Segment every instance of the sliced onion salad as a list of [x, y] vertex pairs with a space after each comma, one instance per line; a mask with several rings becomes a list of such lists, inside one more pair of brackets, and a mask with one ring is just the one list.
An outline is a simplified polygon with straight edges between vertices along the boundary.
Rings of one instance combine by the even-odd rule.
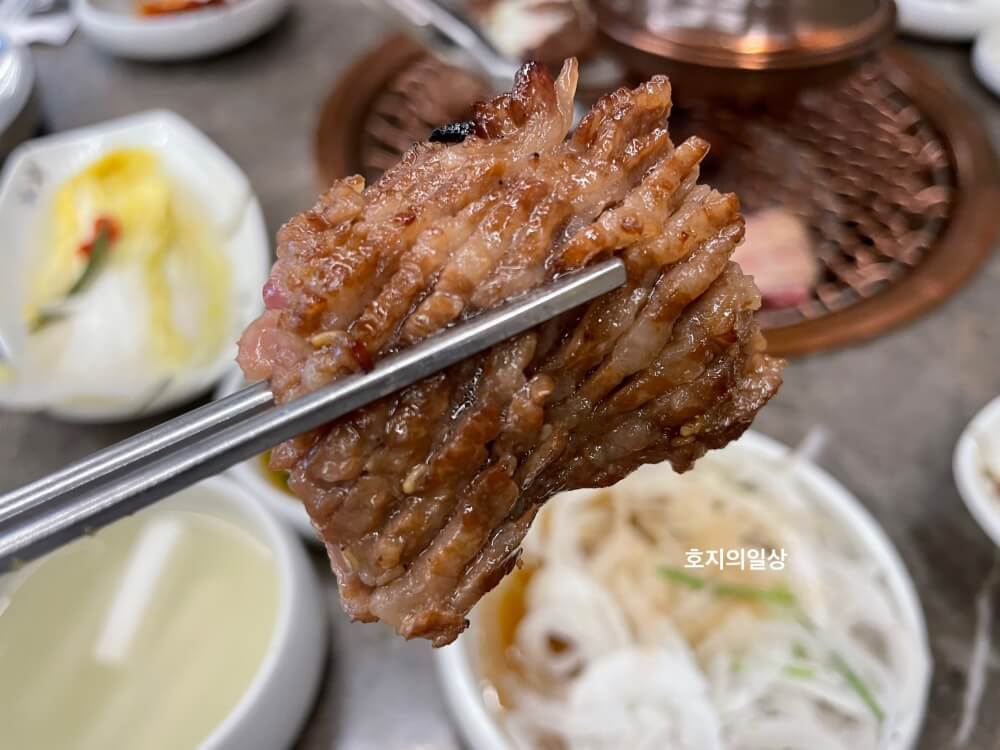
[[[921, 634], [910, 626], [881, 569], [846, 527], [812, 502], [791, 469], [735, 464], [730, 456], [707, 455], [692, 472], [678, 476], [667, 466], [645, 467], [609, 490], [566, 493], [548, 502], [525, 542], [526, 580], [509, 644], [485, 642], [485, 650], [503, 651], [496, 674], [489, 674], [503, 699], [502, 720], [517, 747], [527, 750], [617, 750], [621, 748], [687, 750], [859, 750], [890, 747], [901, 718], [920, 710], [929, 662]], [[687, 568], [689, 549], [752, 549], [787, 552], [784, 568]], [[502, 599], [507, 581], [493, 595]]]

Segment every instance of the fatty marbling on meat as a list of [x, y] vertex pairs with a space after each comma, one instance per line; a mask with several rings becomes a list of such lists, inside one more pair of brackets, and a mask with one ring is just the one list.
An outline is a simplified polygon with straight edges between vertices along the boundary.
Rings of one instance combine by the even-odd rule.
[[674, 146], [667, 132], [671, 85], [662, 77], [604, 96], [569, 137], [577, 69], [570, 60], [555, 81], [540, 65], [522, 67], [512, 92], [475, 106], [473, 134], [459, 144], [421, 143], [370, 187], [359, 177], [344, 178], [280, 231], [277, 261], [264, 292], [267, 309], [240, 340], [240, 363], [250, 379], [268, 378], [279, 403], [295, 398], [347, 374], [367, 370], [384, 355], [595, 259], [619, 254], [629, 270], [625, 287], [336, 422], [274, 449], [271, 466], [290, 472], [289, 486], [302, 500], [327, 547], [346, 611], [357, 620], [386, 620], [402, 634], [446, 645], [464, 629], [468, 610], [515, 565], [520, 543], [541, 503], [560, 490], [610, 485], [644, 463], [668, 460], [682, 472], [705, 452], [737, 438], [780, 385], [781, 362], [768, 357], [753, 314], [761, 302], [752, 281], [728, 260], [745, 231], [737, 199], [697, 184], [698, 169], [709, 145], [696, 137]]

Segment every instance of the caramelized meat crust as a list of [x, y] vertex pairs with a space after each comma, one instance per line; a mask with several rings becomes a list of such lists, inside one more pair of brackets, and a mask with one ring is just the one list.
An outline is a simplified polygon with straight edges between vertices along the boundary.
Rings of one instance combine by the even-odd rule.
[[611, 484], [644, 463], [668, 460], [681, 472], [706, 452], [738, 437], [779, 386], [782, 362], [768, 357], [753, 315], [760, 302], [756, 287], [729, 259], [745, 231], [737, 199], [697, 184], [698, 171], [709, 145], [695, 137], [675, 146], [667, 135], [670, 83], [663, 77], [604, 96], [569, 137], [577, 66], [570, 60], [555, 81], [539, 65], [524, 66], [511, 92], [475, 107], [474, 134], [457, 144], [420, 143], [371, 187], [355, 176], [340, 181], [280, 231], [277, 261], [264, 292], [267, 309], [241, 339], [239, 362], [250, 379], [268, 379], [279, 403], [293, 399], [349, 373], [367, 370], [383, 356], [575, 268], [616, 253], [629, 271], [626, 285], [578, 309], [327, 426], [275, 448], [272, 466], [290, 472], [290, 487], [302, 499], [328, 550], [346, 611], [357, 620], [386, 620], [402, 634], [446, 645], [465, 628], [467, 611], [516, 564], [520, 543], [541, 503], [558, 491]]

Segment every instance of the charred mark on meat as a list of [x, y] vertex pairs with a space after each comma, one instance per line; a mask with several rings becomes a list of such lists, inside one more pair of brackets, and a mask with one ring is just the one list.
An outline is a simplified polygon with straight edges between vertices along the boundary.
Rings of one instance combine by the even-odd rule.
[[455, 122], [435, 128], [431, 133], [429, 138], [430, 142], [447, 143], [455, 144], [463, 142], [466, 138], [475, 133], [476, 125], [474, 121], [465, 121], [463, 122]]

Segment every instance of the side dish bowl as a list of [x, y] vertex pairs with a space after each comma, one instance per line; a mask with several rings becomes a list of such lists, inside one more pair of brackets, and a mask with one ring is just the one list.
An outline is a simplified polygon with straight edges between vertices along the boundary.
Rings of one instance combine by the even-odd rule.
[[1000, 97], [1000, 17], [997, 17], [989, 28], [985, 30], [977, 37], [973, 47], [972, 58], [973, 68], [982, 83], [993, 92], [996, 96]]
[[202, 750], [279, 750], [292, 745], [313, 702], [324, 667], [328, 633], [322, 597], [315, 573], [299, 541], [231, 479], [214, 477], [186, 489], [159, 504], [67, 546], [0, 579], [0, 632], [20, 645], [1, 653], [0, 714], [11, 746], [145, 747]]
[[[926, 626], [912, 580], [888, 538], [872, 517], [846, 489], [816, 465], [798, 459], [790, 470], [796, 483], [821, 510], [855, 540], [858, 546], [869, 554], [873, 565], [894, 597], [903, 622], [907, 623], [924, 653], [913, 657], [929, 665]], [[474, 611], [469, 630], [455, 643], [435, 653], [436, 664], [447, 702], [462, 733], [469, 745], [480, 750], [511, 750], [517, 746], [509, 736], [486, 699], [486, 681], [480, 667], [480, 644], [483, 631]], [[752, 479], [757, 475], [764, 481], [768, 472], [788, 465], [789, 448], [760, 434], [748, 432], [737, 442], [714, 454], [730, 461], [741, 477]], [[885, 750], [908, 750], [916, 745], [923, 719], [931, 671], [929, 667], [917, 670], [920, 685], [913, 686], [912, 695], [920, 696], [914, 710], [897, 721]]]
[[1000, 547], [1000, 396], [983, 408], [968, 424], [957, 443], [953, 459], [953, 471], [958, 490], [970, 513], [987, 535]]
[[10, 152], [12, 148], [33, 134], [37, 126], [39, 117], [37, 98], [35, 94], [35, 67], [30, 51], [27, 47], [16, 45], [4, 34], [0, 33], [0, 159]]
[[289, 9], [291, 0], [239, 0], [227, 5], [155, 16], [140, 16], [135, 11], [135, 4], [129, 0], [74, 0], [73, 7], [83, 33], [98, 47], [116, 56], [148, 61], [172, 61], [202, 57], [223, 52], [251, 40], [276, 24]]
[[[109, 421], [138, 417], [172, 408], [209, 389], [220, 378], [235, 357], [237, 337], [260, 308], [260, 291], [269, 274], [270, 244], [260, 205], [245, 174], [217, 145], [178, 114], [162, 111], [151, 111], [29, 141], [16, 148], [7, 161], [0, 180], [0, 222], [5, 230], [4, 255], [5, 271], [0, 278], [0, 332], [7, 371], [0, 379], [0, 405], [7, 408], [44, 410], [61, 417], [90, 421]], [[185, 366], [169, 378], [147, 376], [150, 382], [129, 380], [130, 396], [92, 398], [73, 393], [72, 382], [64, 388], [37, 385], [38, 376], [17, 367], [24, 362], [31, 332], [25, 312], [29, 292], [27, 278], [41, 249], [54, 195], [66, 180], [108, 153], [123, 148], [141, 148], [157, 156], [170, 182], [197, 205], [218, 236], [218, 252], [228, 265], [228, 311], [219, 349], [212, 358]], [[117, 322], [106, 327], [107, 336], [114, 336]]]
[[322, 597], [314, 571], [300, 543], [267, 512], [249, 498], [245, 489], [227, 478], [214, 477], [178, 495], [167, 502], [204, 512], [212, 509], [241, 524], [271, 550], [277, 563], [280, 592], [278, 618], [270, 646], [254, 679], [241, 700], [230, 714], [200, 746], [197, 750], [266, 750], [290, 747], [308, 713], [320, 683], [327, 646], [327, 629]]
[[969, 42], [988, 26], [1000, 23], [1000, 7], [992, 0], [896, 0], [900, 29], [905, 33], [918, 37], [932, 40], [952, 42]]

